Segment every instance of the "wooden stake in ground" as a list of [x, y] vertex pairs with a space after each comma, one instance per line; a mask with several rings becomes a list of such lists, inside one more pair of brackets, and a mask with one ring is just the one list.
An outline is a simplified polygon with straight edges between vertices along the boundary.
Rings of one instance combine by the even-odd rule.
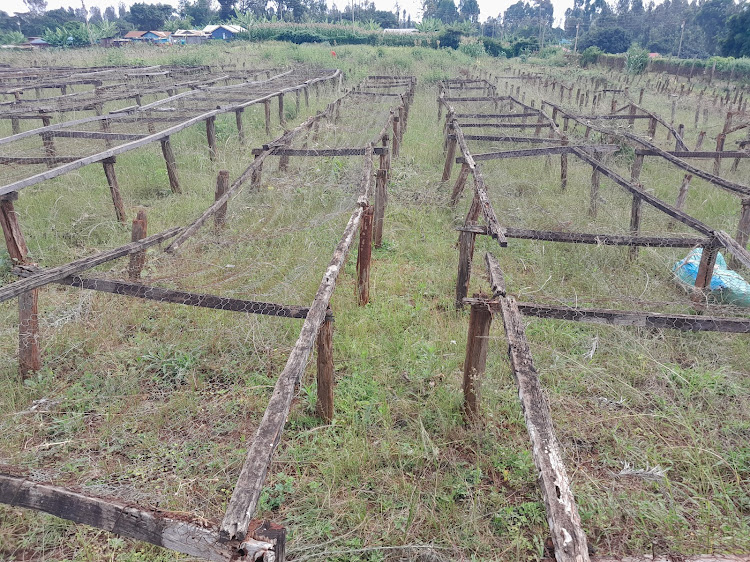
[[[459, 308], [463, 307], [463, 299], [467, 297], [471, 276], [471, 267], [475, 245], [476, 234], [469, 231], [460, 231], [458, 244], [459, 248], [458, 268], [456, 288], [456, 307]], [[475, 226], [481, 213], [481, 204], [477, 195], [475, 195], [465, 221], [464, 226], [469, 227]]]
[[212, 162], [216, 160], [218, 153], [216, 138], [215, 121], [215, 117], [210, 117], [206, 119], [206, 127], [207, 141], [209, 148], [209, 157]]
[[333, 324], [329, 308], [327, 317], [322, 324], [318, 332], [317, 341], [317, 392], [316, 415], [329, 423], [333, 420], [334, 408], [334, 399], [333, 395], [334, 379], [334, 370], [332, 348]]
[[[488, 305], [484, 303], [480, 303], [471, 305], [463, 375], [464, 404], [463, 409], [465, 422], [476, 422], [480, 417], [481, 389], [481, 380], [485, 372], [490, 329], [492, 320], [492, 313]], [[475, 295], [475, 298], [481, 298], [481, 295]]]
[[369, 301], [370, 277], [370, 270], [373, 236], [372, 230], [374, 211], [374, 207], [371, 205], [365, 208], [360, 225], [359, 247], [357, 262], [358, 286], [357, 284], [358, 304], [364, 307]]
[[179, 183], [179, 178], [177, 172], [177, 164], [171, 144], [170, 137], [166, 137], [160, 140], [163, 156], [164, 156], [170, 187], [173, 193], [181, 193], [181, 189]]
[[[229, 186], [229, 172], [226, 170], [222, 170], [218, 172], [215, 196], [215, 200], [219, 200], [227, 190]], [[225, 202], [216, 212], [214, 216], [214, 223], [217, 230], [221, 229], [225, 223], [227, 208], [227, 203]]]
[[115, 156], [102, 161], [104, 172], [110, 189], [113, 202], [115, 209], [117, 220], [122, 223], [126, 223], [126, 218], [124, 206], [115, 170]]
[[377, 169], [376, 174], [375, 196], [374, 213], [373, 236], [373, 241], [375, 248], [380, 248], [382, 243], [384, 224], [384, 217], [387, 200], [387, 169]]
[[[38, 289], [33, 289], [18, 295], [19, 313], [19, 373], [21, 381], [25, 380], [32, 372], [38, 371], [41, 367], [41, 355], [39, 337], [38, 314]], [[13, 201], [18, 199], [18, 194], [14, 192], [0, 198], [0, 221], [10, 258], [18, 264], [28, 263], [28, 249], [18, 221], [18, 217], [14, 207]]]
[[[140, 209], [132, 223], [132, 231], [131, 242], [137, 242], [147, 236], [147, 219], [146, 210]], [[130, 281], [135, 281], [139, 279], [145, 263], [146, 250], [142, 250], [131, 255], [129, 263], [128, 272]]]
[[[590, 199], [590, 203], [588, 213], [592, 217], [597, 217], [600, 186], [600, 171], [598, 166], [594, 163], [593, 167], [591, 180]], [[594, 159], [598, 162], [602, 156], [600, 152], [594, 152]]]

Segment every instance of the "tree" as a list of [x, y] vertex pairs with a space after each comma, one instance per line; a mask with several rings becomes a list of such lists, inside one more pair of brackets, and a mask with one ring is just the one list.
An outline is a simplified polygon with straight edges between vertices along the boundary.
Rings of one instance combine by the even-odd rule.
[[524, 26], [530, 25], [533, 15], [533, 11], [531, 7], [528, 3], [524, 3], [523, 0], [519, 0], [518, 2], [508, 7], [504, 13], [503, 22], [506, 30], [512, 33]]
[[98, 6], [93, 6], [89, 11], [89, 16], [88, 21], [91, 23], [100, 23], [103, 19], [102, 15], [101, 10]]
[[436, 12], [436, 17], [446, 24], [450, 24], [456, 22], [458, 19], [458, 12], [454, 0], [439, 0]]
[[580, 40], [579, 47], [582, 49], [592, 46], [597, 47], [606, 53], [622, 53], [628, 50], [632, 41], [626, 31], [620, 28], [592, 28]]
[[473, 23], [477, 23], [480, 13], [480, 9], [477, 0], [460, 0], [459, 10], [461, 17], [465, 20], [471, 21]]
[[108, 6], [105, 10], [103, 15], [103, 19], [109, 21], [114, 22], [117, 18], [117, 16], [115, 10], [112, 6]]
[[[220, 21], [228, 21], [231, 17], [234, 10], [234, 6], [237, 0], [218, 0], [220, 6], [219, 17]], [[280, 0], [279, 4], [283, 3]]]
[[746, 3], [741, 12], [730, 17], [727, 23], [727, 37], [722, 43], [722, 53], [724, 56], [743, 57], [750, 57], [750, 6]]
[[47, 0], [23, 0], [24, 4], [32, 15], [37, 16], [44, 14], [47, 8]]
[[706, 39], [705, 45], [709, 53], [715, 53], [721, 41], [726, 37], [728, 29], [728, 21], [732, 15], [736, 10], [732, 0], [708, 0], [701, 5], [696, 14], [695, 19], [695, 23], [701, 28], [705, 35]]
[[211, 0], [196, 0], [193, 2], [184, 1], [180, 3], [179, 10], [180, 16], [185, 19], [188, 19], [192, 22], [191, 25], [196, 27], [201, 28], [208, 24], [217, 13], [211, 9]]
[[172, 16], [173, 12], [172, 6], [167, 4], [149, 4], [140, 2], [131, 5], [128, 19], [138, 30], [159, 30], [167, 19]]

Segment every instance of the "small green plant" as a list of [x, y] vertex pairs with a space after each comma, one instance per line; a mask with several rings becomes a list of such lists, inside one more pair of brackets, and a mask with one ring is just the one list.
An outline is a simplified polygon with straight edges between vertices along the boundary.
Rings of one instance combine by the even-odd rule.
[[475, 58], [486, 55], [486, 52], [484, 46], [481, 42], [475, 41], [468, 41], [462, 43], [459, 47], [459, 51], [468, 56]]
[[647, 67], [649, 59], [648, 51], [635, 44], [628, 49], [626, 54], [625, 67], [628, 74], [638, 75], [644, 73]]

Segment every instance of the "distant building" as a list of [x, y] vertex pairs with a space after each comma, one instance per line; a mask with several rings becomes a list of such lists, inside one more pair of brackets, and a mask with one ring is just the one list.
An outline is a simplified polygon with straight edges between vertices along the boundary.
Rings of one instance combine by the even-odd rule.
[[186, 44], [199, 44], [209, 39], [209, 34], [201, 30], [189, 29], [179, 29], [172, 34], [171, 39], [172, 43], [185, 45]]
[[135, 42], [149, 42], [159, 44], [165, 44], [170, 42], [171, 32], [165, 31], [140, 31], [134, 30], [126, 33], [123, 38]]
[[236, 34], [248, 31], [244, 28], [237, 25], [207, 25], [202, 31], [207, 34], [210, 39], [227, 40], [233, 39]]
[[395, 34], [409, 34], [416, 33], [419, 31], [414, 28], [385, 28], [381, 31], [384, 33]]
[[23, 45], [27, 45], [35, 49], [44, 49], [50, 47], [51, 45], [43, 39], [39, 37], [29, 37], [27, 42]]

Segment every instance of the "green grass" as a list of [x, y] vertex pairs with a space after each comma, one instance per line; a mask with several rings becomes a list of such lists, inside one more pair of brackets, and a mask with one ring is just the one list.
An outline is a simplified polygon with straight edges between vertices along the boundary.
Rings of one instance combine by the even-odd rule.
[[[400, 158], [394, 161], [383, 247], [374, 251], [370, 305], [356, 307], [355, 248], [333, 295], [336, 419], [328, 426], [315, 419], [314, 364], [308, 367], [270, 471], [257, 516], [283, 523], [289, 530], [289, 557], [298, 560], [370, 561], [415, 559], [428, 545], [435, 560], [538, 560], [548, 529], [499, 319], [494, 320], [482, 398], [483, 425], [464, 426], [461, 416], [461, 373], [469, 314], [454, 309], [457, 232], [469, 206], [466, 194], [454, 210], [448, 204], [452, 183], [442, 184], [442, 124], [436, 122], [435, 81], [473, 63], [464, 54], [424, 49], [338, 47], [335, 62], [325, 46], [215, 45], [185, 50], [76, 51], [81, 64], [167, 62], [188, 55], [204, 62], [241, 61], [261, 67], [295, 62], [342, 66], [350, 86], [369, 73], [414, 73], [420, 80]], [[0, 436], [0, 463], [24, 466], [34, 478], [219, 521], [275, 381], [297, 336], [302, 322], [168, 305], [50, 286], [39, 295], [45, 368], [22, 386], [16, 378], [16, 303], [0, 304]], [[527, 331], [590, 543], [602, 554], [746, 552], [750, 549], [750, 407], [749, 349], [746, 335], [671, 332], [526, 319]], [[230, 202], [225, 231], [204, 228], [173, 257], [151, 249], [145, 283], [233, 297], [308, 305], [352, 209], [361, 166], [359, 159], [292, 159], [286, 174], [267, 164], [259, 193], [246, 188]], [[689, 298], [670, 280], [669, 267], [686, 252], [666, 249], [641, 250], [635, 262], [628, 261], [627, 248], [576, 246], [513, 240], [505, 250], [480, 237], [470, 293], [490, 288], [482, 273], [483, 251], [499, 257], [511, 292], [520, 299], [690, 313]], [[227, 168], [234, 179], [250, 161], [249, 148], [266, 142], [261, 109], [245, 111], [248, 145], [240, 148], [231, 117], [219, 117], [220, 162], [208, 162], [204, 130], [194, 127], [172, 138], [184, 194], [171, 194], [158, 145], [118, 156], [117, 169], [129, 217], [147, 207], [150, 233], [187, 223], [212, 202], [216, 170]], [[598, 217], [587, 216], [590, 168], [570, 157], [569, 190], [560, 192], [558, 157], [546, 167], [544, 159], [489, 162], [482, 165], [501, 224], [530, 228], [627, 233], [631, 199], [605, 179]], [[126, 242], [130, 229], [116, 223], [102, 169], [93, 165], [24, 191], [16, 205], [34, 259], [48, 267]], [[0, 559], [174, 561], [179, 555], [46, 516], [0, 505]], [[695, 179], [686, 210], [713, 226], [734, 232], [738, 200]], [[683, 175], [653, 160], [644, 167], [642, 183], [670, 202]], [[360, 142], [373, 136], [374, 115], [361, 110], [351, 122], [320, 137]], [[643, 232], [668, 234], [664, 217], [645, 209]], [[626, 463], [636, 471], [658, 466], [667, 472], [658, 480], [618, 475]], [[293, 116], [289, 124], [302, 120], [330, 100], [330, 93]], [[127, 264], [122, 260], [97, 268], [95, 274], [121, 276]], [[481, 58], [478, 66], [503, 76], [507, 62]], [[670, 109], [667, 97], [649, 94], [649, 106], [665, 115]], [[611, 164], [627, 177], [629, 160], [618, 156]], [[60, 53], [33, 53], [58, 64]], [[748, 177], [745, 161], [734, 179]], [[494, 149], [475, 143], [476, 153]]]

